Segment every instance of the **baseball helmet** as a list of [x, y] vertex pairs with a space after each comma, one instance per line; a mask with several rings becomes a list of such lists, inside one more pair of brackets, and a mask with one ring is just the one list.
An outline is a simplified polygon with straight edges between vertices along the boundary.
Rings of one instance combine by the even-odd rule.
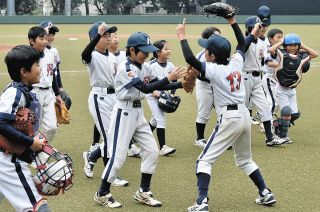
[[179, 96], [172, 96], [166, 92], [162, 91], [161, 92], [160, 97], [158, 103], [159, 108], [163, 110], [164, 112], [168, 113], [172, 113], [176, 111], [179, 105], [181, 100]]
[[35, 160], [37, 172], [33, 178], [38, 191], [42, 195], [51, 196], [56, 195], [69, 189], [73, 186], [73, 181], [74, 171], [72, 167], [72, 159], [66, 154], [59, 152], [50, 145], [46, 143], [42, 150], [36, 154]]
[[264, 5], [260, 7], [259, 8], [257, 12], [257, 15], [259, 18], [262, 24], [262, 25], [267, 26], [269, 26], [271, 23], [271, 9], [267, 6]]
[[229, 56], [230, 58], [231, 49], [231, 45], [229, 41], [224, 37], [222, 35], [214, 34], [210, 36], [209, 39], [205, 39], [201, 38], [198, 40], [198, 44], [202, 47], [209, 50], [209, 52], [214, 54], [217, 59], [217, 63], [219, 61], [220, 63], [225, 64], [227, 63]]
[[[89, 37], [91, 41], [98, 33], [98, 29], [100, 25], [104, 23], [103, 21], [98, 21], [94, 23], [89, 30]], [[116, 32], [117, 31], [117, 27], [115, 26], [107, 26], [105, 33], [107, 32], [112, 33]]]
[[301, 41], [300, 37], [296, 34], [287, 34], [286, 36], [285, 34], [283, 45], [289, 45], [296, 44], [300, 46], [301, 45]]

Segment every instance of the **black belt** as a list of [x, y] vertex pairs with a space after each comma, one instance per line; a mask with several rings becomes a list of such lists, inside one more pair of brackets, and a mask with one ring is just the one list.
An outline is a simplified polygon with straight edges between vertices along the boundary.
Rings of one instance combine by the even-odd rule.
[[133, 101], [132, 107], [135, 108], [140, 108], [141, 106], [141, 101], [140, 100], [137, 100]]
[[210, 80], [204, 77], [198, 77], [199, 80], [202, 81], [209, 83], [210, 83]]
[[41, 90], [47, 90], [51, 87], [37, 87]]
[[230, 110], [238, 110], [238, 105], [236, 104], [232, 105], [227, 105], [227, 108], [228, 112]]
[[108, 87], [107, 90], [107, 94], [111, 94], [115, 93], [115, 89], [112, 87]]
[[259, 77], [261, 74], [261, 72], [255, 71], [251, 72], [247, 72], [247, 74], [252, 74], [252, 76], [257, 77]]

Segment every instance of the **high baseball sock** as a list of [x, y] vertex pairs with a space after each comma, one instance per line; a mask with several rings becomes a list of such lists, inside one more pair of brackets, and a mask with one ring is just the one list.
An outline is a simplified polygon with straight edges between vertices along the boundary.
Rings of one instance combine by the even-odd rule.
[[263, 122], [264, 127], [265, 131], [266, 137], [268, 141], [272, 139], [273, 136], [271, 128], [271, 122], [270, 120], [268, 121]]
[[260, 193], [264, 192], [263, 191], [266, 187], [264, 180], [259, 170], [260, 169], [257, 169], [253, 172], [249, 175], [249, 176], [254, 183], [257, 187]]
[[197, 140], [204, 139], [204, 133], [206, 124], [204, 124], [196, 122], [197, 137]]
[[105, 168], [108, 162], [109, 158], [108, 159], [105, 155], [105, 157], [103, 157], [103, 161]]
[[252, 117], [252, 110], [250, 109], [248, 109], [251, 117]]
[[149, 126], [150, 126], [152, 133], [154, 131], [156, 127], [154, 126], [149, 122]]
[[157, 128], [157, 135], [159, 143], [159, 146], [161, 150], [162, 148], [165, 144], [165, 128]]
[[93, 135], [93, 139], [92, 146], [93, 146], [97, 143], [99, 143], [100, 138], [100, 134], [95, 124], [94, 126]]
[[101, 150], [102, 149], [98, 148], [96, 149], [92, 152], [90, 152], [89, 157], [88, 157], [90, 161], [95, 162], [93, 163], [97, 162], [97, 161], [101, 156]]
[[99, 194], [100, 198], [102, 196], [108, 195], [106, 194], [110, 193], [110, 189], [111, 183], [107, 182], [107, 181], [106, 179], [102, 179], [98, 194]]
[[201, 204], [204, 199], [208, 196], [208, 191], [210, 180], [210, 175], [205, 173], [199, 173], [197, 174], [198, 184], [197, 182], [199, 196], [198, 196], [197, 200], [197, 204]]
[[148, 192], [150, 189], [150, 184], [152, 176], [152, 174], [150, 174], [142, 173], [141, 179], [141, 183], [140, 187], [143, 191], [144, 192]]

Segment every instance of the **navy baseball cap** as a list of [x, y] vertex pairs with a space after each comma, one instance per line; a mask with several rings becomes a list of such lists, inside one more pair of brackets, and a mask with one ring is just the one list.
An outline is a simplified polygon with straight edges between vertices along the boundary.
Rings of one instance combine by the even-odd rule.
[[53, 34], [57, 32], [59, 32], [59, 28], [54, 25], [52, 21], [44, 21], [40, 23], [39, 26], [43, 28], [47, 28], [47, 26], [49, 30], [49, 34]]
[[245, 28], [253, 27], [251, 28], [253, 28], [257, 22], [257, 17], [255, 16], [251, 16], [247, 18], [245, 22]]
[[210, 39], [205, 39], [201, 38], [198, 40], [198, 44], [202, 47], [209, 50], [209, 52], [213, 53], [217, 58], [223, 61], [228, 61], [226, 60], [230, 57], [231, 49], [231, 45], [229, 41], [221, 35], [213, 34], [213, 35], [208, 38]]
[[152, 52], [160, 50], [156, 47], [152, 45], [149, 35], [145, 34], [147, 33], [139, 32], [135, 32], [129, 37], [127, 43], [126, 48], [135, 47], [136, 47], [140, 50], [144, 52]]
[[257, 15], [260, 19], [261, 21], [264, 26], [269, 26], [271, 23], [271, 9], [267, 6], [264, 5], [260, 7], [259, 8], [257, 12]]
[[[94, 23], [89, 30], [89, 36], [90, 40], [95, 37], [98, 33], [98, 29], [101, 24], [105, 22], [102, 21], [98, 21]], [[105, 33], [107, 32], [112, 33], [116, 32], [117, 31], [117, 27], [115, 26], [107, 26]]]

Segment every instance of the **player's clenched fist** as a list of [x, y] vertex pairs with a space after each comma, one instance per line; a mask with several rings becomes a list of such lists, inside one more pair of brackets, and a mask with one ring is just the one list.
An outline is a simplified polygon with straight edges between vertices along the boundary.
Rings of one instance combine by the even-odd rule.
[[44, 141], [45, 143], [45, 139], [39, 137], [39, 135], [38, 135], [33, 138], [34, 140], [34, 141], [30, 148], [34, 151], [34, 152], [39, 151], [42, 149], [45, 144]]

